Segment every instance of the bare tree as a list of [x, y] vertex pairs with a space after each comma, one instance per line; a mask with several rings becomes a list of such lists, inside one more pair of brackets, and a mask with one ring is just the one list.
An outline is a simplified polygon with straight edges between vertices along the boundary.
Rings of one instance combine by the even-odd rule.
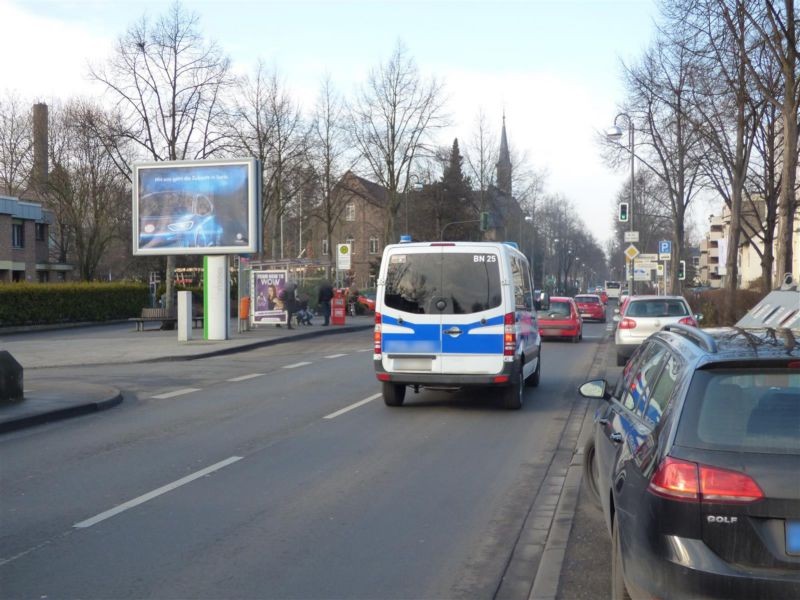
[[308, 171], [303, 171], [306, 165], [306, 139], [299, 106], [290, 94], [284, 82], [276, 71], [268, 69], [263, 61], [259, 61], [253, 77], [243, 77], [237, 85], [236, 100], [228, 123], [229, 133], [234, 147], [260, 160], [263, 168], [262, 189], [263, 207], [262, 218], [263, 230], [270, 241], [268, 255], [274, 258], [284, 258], [282, 220], [292, 203], [298, 198], [309, 179]]
[[[229, 60], [215, 43], [206, 41], [200, 32], [198, 16], [185, 10], [179, 2], [174, 2], [161, 18], [153, 22], [144, 17], [119, 38], [114, 55], [105, 66], [90, 66], [90, 78], [105, 85], [121, 117], [118, 128], [109, 133], [109, 140], [129, 140], [139, 150], [138, 155], [154, 161], [168, 161], [207, 158], [224, 147], [225, 136], [218, 128], [222, 91], [229, 85]], [[172, 308], [174, 255], [167, 258], [166, 296], [167, 307]], [[118, 152], [117, 161], [126, 176], [130, 178], [130, 166]], [[118, 151], [121, 144], [113, 144], [108, 150]]]
[[[318, 202], [311, 216], [322, 222], [329, 245], [333, 243], [333, 232], [346, 204], [344, 194], [336, 193], [336, 187], [344, 173], [347, 153], [344, 103], [332, 85], [330, 77], [326, 77], [321, 84], [315, 108], [311, 117], [308, 158], [314, 175], [318, 198]], [[328, 277], [332, 277], [330, 264], [328, 270]]]
[[[695, 154], [699, 145], [699, 132], [687, 112], [691, 110], [690, 87], [696, 66], [690, 53], [685, 47], [660, 37], [646, 53], [638, 65], [626, 69], [626, 80], [628, 91], [629, 112], [636, 130], [636, 156], [641, 164], [656, 175], [666, 193], [664, 200], [674, 223], [672, 238], [673, 247], [678, 251], [684, 247], [686, 211], [697, 192], [699, 169]], [[679, 286], [678, 275], [679, 260], [672, 260], [670, 264], [670, 292], [676, 294]], [[616, 149], [618, 161], [620, 149]]]
[[51, 139], [51, 159], [53, 168], [46, 187], [46, 197], [56, 216], [58, 234], [56, 238], [61, 259], [65, 261], [67, 253], [74, 254], [80, 278], [87, 281], [95, 279], [98, 266], [113, 240], [120, 236], [122, 228], [130, 225], [129, 191], [125, 180], [103, 144], [95, 135], [89, 123], [97, 120], [101, 109], [88, 103], [73, 101], [54, 112]]
[[499, 154], [499, 136], [494, 132], [489, 123], [484, 109], [480, 108], [475, 119], [474, 127], [471, 139], [465, 150], [465, 156], [468, 169], [468, 173], [476, 188], [479, 211], [485, 211], [487, 207], [486, 193], [490, 185], [494, 183], [496, 165]]
[[408, 189], [415, 160], [430, 149], [427, 145], [433, 132], [444, 125], [442, 85], [434, 79], [424, 82], [413, 59], [409, 55], [404, 45], [399, 42], [389, 60], [373, 69], [352, 105], [350, 129], [354, 145], [363, 160], [363, 169], [388, 191], [388, 205], [386, 229], [386, 239], [397, 239], [396, 219], [402, 203], [403, 195]]
[[0, 102], [0, 190], [11, 196], [19, 196], [29, 187], [33, 161], [33, 143], [32, 120], [29, 104], [24, 104], [17, 95], [7, 92]]
[[[717, 0], [717, 5], [731, 35], [742, 35], [738, 21], [739, 11], [756, 32], [756, 36], [747, 36], [744, 43], [747, 47], [745, 58], [748, 69], [767, 101], [780, 110], [783, 130], [781, 189], [779, 204], [776, 261], [774, 284], [778, 286], [785, 272], [791, 272], [792, 262], [792, 241], [795, 213], [797, 209], [796, 190], [796, 181], [798, 158], [798, 116], [800, 109], [800, 47], [798, 43], [798, 23], [800, 19], [794, 0]], [[782, 89], [776, 95], [771, 72], [759, 68], [764, 64], [751, 57], [761, 58], [763, 52], [767, 53], [773, 63], [779, 67], [783, 84]]]

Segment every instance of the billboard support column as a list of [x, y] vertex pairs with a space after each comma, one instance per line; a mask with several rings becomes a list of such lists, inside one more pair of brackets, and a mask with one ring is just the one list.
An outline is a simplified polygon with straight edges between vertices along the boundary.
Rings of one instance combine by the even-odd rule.
[[229, 336], [230, 309], [229, 302], [229, 281], [228, 256], [224, 255], [204, 256], [204, 340], [227, 340]]

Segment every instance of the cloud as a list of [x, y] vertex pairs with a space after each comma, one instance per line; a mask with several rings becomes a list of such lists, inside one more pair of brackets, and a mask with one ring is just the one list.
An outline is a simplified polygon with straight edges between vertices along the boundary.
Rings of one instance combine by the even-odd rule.
[[47, 100], [78, 95], [98, 95], [101, 91], [87, 79], [88, 60], [101, 60], [110, 55], [114, 37], [101, 35], [79, 22], [66, 21], [34, 14], [4, 0], [0, 0], [0, 23], [4, 24], [3, 33], [0, 37], [0, 54], [3, 58], [3, 70], [4, 88], [16, 91], [21, 95], [32, 100]]

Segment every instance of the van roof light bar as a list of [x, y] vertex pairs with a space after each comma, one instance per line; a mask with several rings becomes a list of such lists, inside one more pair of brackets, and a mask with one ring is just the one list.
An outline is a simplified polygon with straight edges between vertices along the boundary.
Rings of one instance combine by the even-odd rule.
[[712, 336], [698, 328], [678, 323], [668, 324], [662, 327], [662, 331], [668, 331], [676, 333], [689, 339], [710, 353], [718, 353], [718, 347], [716, 341]]

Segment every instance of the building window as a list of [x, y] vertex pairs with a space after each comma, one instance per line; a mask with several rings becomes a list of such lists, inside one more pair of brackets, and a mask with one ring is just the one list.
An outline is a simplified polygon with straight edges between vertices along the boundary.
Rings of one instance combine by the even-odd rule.
[[43, 223], [35, 223], [35, 235], [36, 241], [46, 241], [46, 225]]
[[355, 203], [351, 202], [346, 205], [345, 210], [345, 221], [355, 221]]
[[12, 222], [12, 248], [24, 248], [24, 222]]
[[351, 253], [352, 255], [356, 254], [355, 240], [351, 237], [347, 237], [345, 240], [345, 244], [350, 244], [351, 248]]
[[329, 243], [328, 239], [323, 239], [322, 242], [322, 255], [325, 256], [329, 255]]
[[379, 250], [379, 239], [376, 237], [371, 237], [369, 241], [369, 253], [372, 254], [378, 254]]

